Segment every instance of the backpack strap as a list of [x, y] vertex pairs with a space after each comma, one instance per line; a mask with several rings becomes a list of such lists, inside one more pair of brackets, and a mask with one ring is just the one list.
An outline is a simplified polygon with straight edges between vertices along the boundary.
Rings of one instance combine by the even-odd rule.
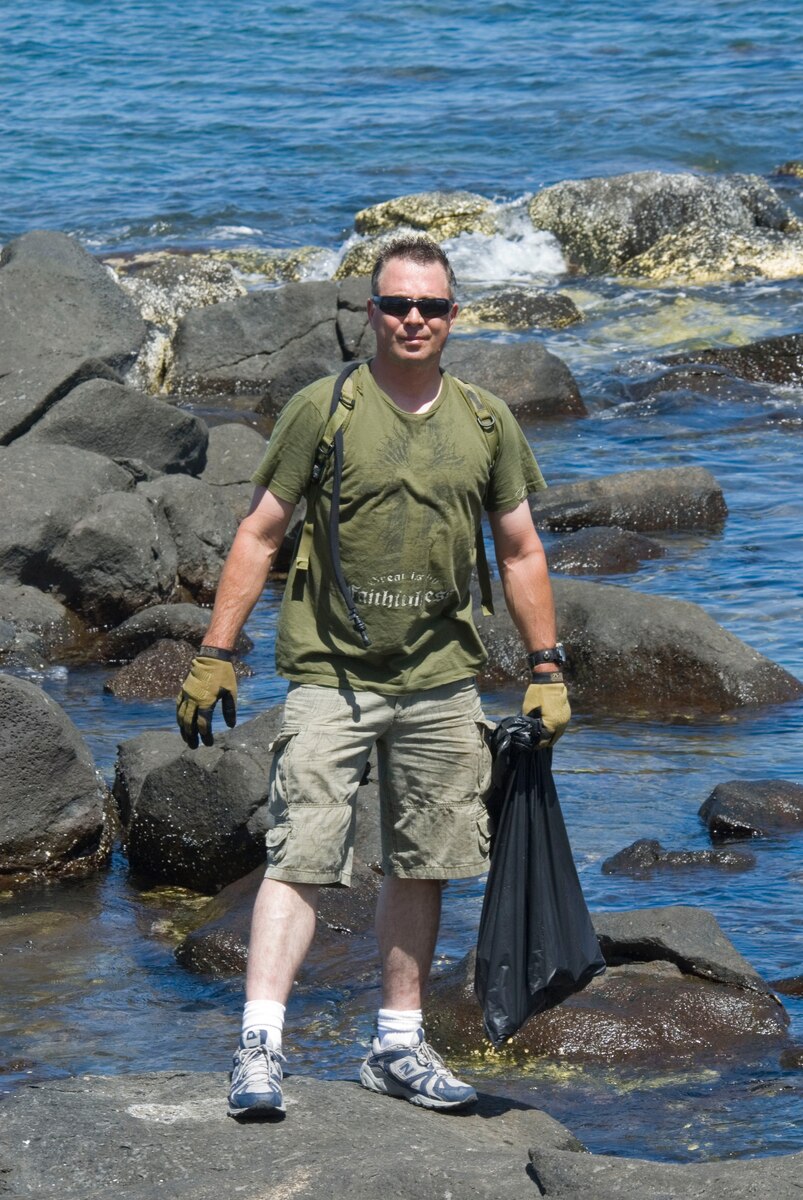
[[331, 567], [350, 620], [365, 647], [370, 645], [367, 628], [355, 605], [352, 590], [344, 576], [340, 554], [339, 523], [340, 492], [343, 467], [343, 434], [354, 407], [354, 383], [350, 376], [363, 363], [355, 361], [348, 364], [338, 376], [333, 389], [329, 417], [314, 458], [307, 501], [307, 511], [296, 558], [296, 572], [307, 572], [312, 548], [316, 503], [328, 458], [333, 457], [332, 490], [328, 530]]
[[[461, 394], [483, 432], [488, 436], [491, 450], [492, 467], [496, 459], [499, 447], [499, 433], [496, 418], [473, 387], [453, 377]], [[480, 522], [476, 536], [476, 566], [480, 590], [481, 608], [483, 616], [494, 616], [493, 596], [490, 573], [485, 548], [482, 526]]]

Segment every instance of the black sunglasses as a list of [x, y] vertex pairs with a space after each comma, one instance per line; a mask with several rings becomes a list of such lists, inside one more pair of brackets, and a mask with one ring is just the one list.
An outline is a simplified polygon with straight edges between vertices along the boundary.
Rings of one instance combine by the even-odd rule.
[[416, 298], [396, 296], [374, 295], [372, 299], [375, 305], [385, 314], [401, 318], [406, 317], [412, 308], [416, 308], [421, 316], [425, 319], [436, 317], [446, 317], [451, 310], [453, 303], [452, 299], [434, 297]]

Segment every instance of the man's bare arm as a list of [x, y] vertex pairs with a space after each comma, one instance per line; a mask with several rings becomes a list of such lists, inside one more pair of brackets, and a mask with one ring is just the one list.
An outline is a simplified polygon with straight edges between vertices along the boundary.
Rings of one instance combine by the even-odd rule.
[[264, 488], [259, 487], [255, 490], [249, 514], [241, 523], [223, 569], [217, 591], [211, 622], [204, 640], [207, 645], [228, 649], [233, 649], [242, 628], [263, 589], [276, 553], [282, 543], [295, 507]]
[[[528, 501], [524, 500], [519, 506], [506, 512], [491, 512], [489, 516], [506, 603], [511, 616], [522, 638], [527, 652], [554, 647], [557, 637], [554, 603], [545, 554], [541, 541], [534, 527]], [[545, 670], [553, 669], [546, 663]]]

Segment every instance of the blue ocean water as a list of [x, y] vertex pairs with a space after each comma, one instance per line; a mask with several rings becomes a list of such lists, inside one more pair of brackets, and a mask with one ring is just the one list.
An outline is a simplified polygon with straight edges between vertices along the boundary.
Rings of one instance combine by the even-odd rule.
[[558, 6], [521, 0], [465, 0], [459, 5], [300, 2], [286, 3], [155, 0], [43, 0], [35, 5], [3, 5], [0, 11], [0, 241], [38, 225], [72, 232], [96, 248], [205, 243], [234, 237], [265, 245], [338, 243], [358, 209], [395, 195], [436, 187], [466, 188], [509, 199], [560, 179], [649, 168], [771, 172], [778, 163], [801, 153], [800, 97], [803, 92], [803, 22], [797, 0], [773, 0], [761, 5], [740, 0], [681, 0], [669, 6], [659, 0], [571, 0]]
[[[798, 0], [627, 3], [611, 0], [543, 4], [466, 0], [459, 5], [320, 4], [153, 0], [42, 0], [34, 7], [7, 4], [0, 9], [0, 242], [39, 226], [67, 231], [96, 253], [152, 247], [342, 245], [358, 209], [396, 195], [432, 188], [467, 188], [507, 202], [561, 179], [645, 169], [770, 173], [783, 160], [802, 157], [803, 15]], [[539, 424], [526, 430], [550, 483], [635, 467], [702, 464], [721, 480], [731, 513], [721, 535], [669, 538], [668, 555], [612, 582], [693, 601], [746, 641], [803, 678], [799, 480], [803, 393], [784, 387], [746, 401], [664, 397], [642, 406], [622, 401], [621, 382], [669, 349], [739, 341], [802, 328], [803, 281], [630, 289], [614, 281], [568, 279], [553, 265], [545, 272], [576, 297], [585, 321], [545, 340], [572, 366], [590, 410], [587, 420]], [[64, 1072], [185, 1068], [188, 1042], [198, 1069], [225, 1069], [240, 1002], [240, 981], [210, 981], [180, 969], [172, 955], [175, 912], [194, 902], [130, 880], [119, 851], [109, 873], [80, 884], [0, 898], [4, 975], [0, 1021], [0, 1087]], [[801, 778], [801, 704], [688, 723], [605, 720], [578, 713], [556, 758], [558, 782], [586, 895], [597, 910], [687, 902], [711, 909], [742, 953], [769, 979], [801, 973], [800, 837], [756, 843], [757, 868], [741, 876], [694, 872], [637, 881], [601, 875], [601, 861], [639, 836], [658, 836], [668, 848], [709, 845], [696, 811], [714, 784], [729, 778]], [[684, 1075], [543, 1071], [494, 1083], [549, 1109], [597, 1150], [687, 1159], [786, 1151], [801, 1146], [803, 1092], [799, 1074], [779, 1068], [777, 1055], [755, 1065], [729, 1064]], [[56, 668], [41, 681], [81, 726], [102, 772], [111, 777], [117, 741], [147, 729], [171, 728], [172, 704], [121, 703], [101, 691], [107, 670]], [[293, 1068], [351, 1077], [370, 1026], [369, 1003], [301, 990], [291, 1002]], [[282, 697], [285, 684], [271, 671], [278, 589], [270, 585], [248, 625], [256, 646], [239, 708], [243, 721]], [[473, 882], [448, 891], [440, 963], [458, 959], [472, 942], [482, 888]], [[512, 246], [471, 244], [453, 252], [473, 280], [503, 277]], [[801, 212], [801, 182], [775, 180], [786, 200]], [[789, 999], [794, 1035], [803, 1039], [803, 1001]], [[490, 714], [504, 715], [515, 696], [486, 696]], [[533, 247], [535, 265], [552, 261], [542, 246]]]

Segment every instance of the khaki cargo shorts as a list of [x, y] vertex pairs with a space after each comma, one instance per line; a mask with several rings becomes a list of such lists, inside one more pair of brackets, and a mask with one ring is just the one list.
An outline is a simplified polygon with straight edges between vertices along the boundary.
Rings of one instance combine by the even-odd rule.
[[485, 796], [490, 786], [491, 758], [484, 736], [488, 728], [473, 681], [463, 681], [398, 697], [315, 685], [291, 684], [287, 697], [282, 728], [272, 747], [266, 877], [290, 882], [329, 885], [350, 883], [356, 820], [356, 794], [372, 749], [376, 745], [381, 809], [382, 866], [386, 875], [414, 879], [455, 879], [481, 874], [487, 867], [489, 835]]

